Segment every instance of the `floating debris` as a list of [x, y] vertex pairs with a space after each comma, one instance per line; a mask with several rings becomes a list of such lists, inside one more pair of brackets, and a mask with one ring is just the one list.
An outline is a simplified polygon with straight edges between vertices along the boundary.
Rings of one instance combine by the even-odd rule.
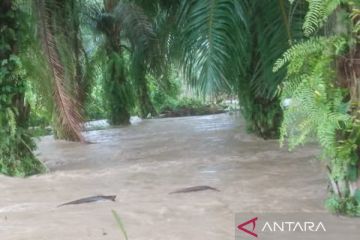
[[204, 185], [200, 185], [202, 186], [197, 186], [189, 187], [177, 190], [169, 193], [169, 194], [184, 193], [195, 192], [209, 190], [220, 192], [220, 190], [216, 189], [216, 188]]
[[116, 195], [105, 196], [103, 195], [97, 195], [99, 196], [94, 196], [83, 198], [73, 201], [62, 204], [57, 207], [59, 207], [67, 205], [72, 205], [79, 204], [90, 203], [95, 202], [108, 200], [111, 201], [115, 201], [116, 197]]

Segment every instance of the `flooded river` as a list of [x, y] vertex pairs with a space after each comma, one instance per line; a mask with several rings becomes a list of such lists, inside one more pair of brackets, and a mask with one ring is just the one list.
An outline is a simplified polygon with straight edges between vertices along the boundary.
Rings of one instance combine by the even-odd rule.
[[[0, 176], [0, 240], [40, 240], [123, 239], [110, 210], [115, 210], [122, 219], [130, 240], [219, 240], [234, 239], [234, 216], [236, 212], [266, 211], [279, 212], [295, 211], [308, 212], [324, 212], [323, 202], [326, 197], [326, 173], [316, 157], [319, 152], [317, 147], [309, 145], [290, 153], [285, 149], [280, 149], [277, 140], [265, 141], [245, 132], [244, 123], [239, 116], [226, 114], [206, 116], [144, 120], [127, 127], [86, 132], [86, 139], [93, 143], [87, 145], [53, 140], [51, 136], [40, 139], [38, 152], [39, 158], [49, 167], [49, 173], [24, 179]], [[56, 208], [59, 204], [81, 198], [101, 194], [118, 196], [115, 202], [108, 201], [77, 205], [72, 205]], [[198, 185], [209, 185], [221, 191], [206, 191], [181, 194], [167, 194], [177, 189]]]

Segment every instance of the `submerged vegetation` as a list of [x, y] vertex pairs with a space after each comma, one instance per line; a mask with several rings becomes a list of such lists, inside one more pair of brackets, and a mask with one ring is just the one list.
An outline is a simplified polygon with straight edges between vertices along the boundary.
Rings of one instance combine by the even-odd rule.
[[32, 134], [41, 134], [50, 125], [56, 138], [72, 141], [86, 142], [82, 134], [85, 120], [107, 119], [111, 125], [130, 124], [130, 115], [138, 115], [144, 118], [163, 116], [194, 115], [221, 112], [221, 101], [236, 97], [249, 131], [265, 139], [280, 137], [281, 144], [287, 142], [291, 149], [315, 137], [321, 145], [329, 173], [329, 180], [332, 187], [327, 205], [335, 211], [360, 216], [359, 170], [360, 166], [359, 132], [360, 66], [360, 2], [355, 0], [244, 0], [240, 1], [226, 0], [91, 0], [36, 0], [32, 1], [0, 0], [0, 172], [9, 175], [27, 176], [45, 171], [43, 166], [34, 155], [35, 145]]

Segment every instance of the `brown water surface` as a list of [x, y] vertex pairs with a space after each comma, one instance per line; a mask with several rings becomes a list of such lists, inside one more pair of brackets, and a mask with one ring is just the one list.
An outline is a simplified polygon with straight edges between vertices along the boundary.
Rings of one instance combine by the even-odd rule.
[[[85, 137], [94, 144], [85, 145], [53, 140], [51, 136], [42, 138], [39, 144], [39, 158], [45, 162], [51, 171], [47, 174], [23, 179], [0, 176], [0, 240], [38, 240], [123, 239], [111, 213], [112, 209], [116, 210], [120, 216], [131, 240], [219, 240], [234, 239], [234, 213], [242, 211], [283, 212], [289, 211], [324, 212], [323, 201], [326, 196], [326, 174], [316, 157], [319, 152], [317, 147], [309, 145], [290, 153], [285, 148], [280, 150], [278, 141], [274, 140], [265, 141], [245, 132], [244, 124], [239, 116], [226, 114], [206, 116], [145, 120], [132, 126], [87, 132]], [[59, 204], [80, 198], [101, 194], [118, 196], [116, 202], [107, 201], [56, 208]], [[180, 188], [205, 184], [217, 188], [221, 192], [209, 191], [169, 195], [168, 193]]]

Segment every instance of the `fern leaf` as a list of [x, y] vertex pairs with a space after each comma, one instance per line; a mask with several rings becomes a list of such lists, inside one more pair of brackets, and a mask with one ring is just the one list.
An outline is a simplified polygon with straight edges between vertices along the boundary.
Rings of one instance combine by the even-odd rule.
[[323, 49], [323, 42], [326, 38], [317, 37], [316, 38], [312, 38], [308, 40], [294, 45], [288, 50], [283, 54], [282, 58], [278, 59], [275, 63], [273, 69], [274, 72], [278, 71], [281, 68], [293, 58], [296, 56], [298, 58], [304, 58], [304, 59], [308, 56], [316, 52], [321, 52]]

